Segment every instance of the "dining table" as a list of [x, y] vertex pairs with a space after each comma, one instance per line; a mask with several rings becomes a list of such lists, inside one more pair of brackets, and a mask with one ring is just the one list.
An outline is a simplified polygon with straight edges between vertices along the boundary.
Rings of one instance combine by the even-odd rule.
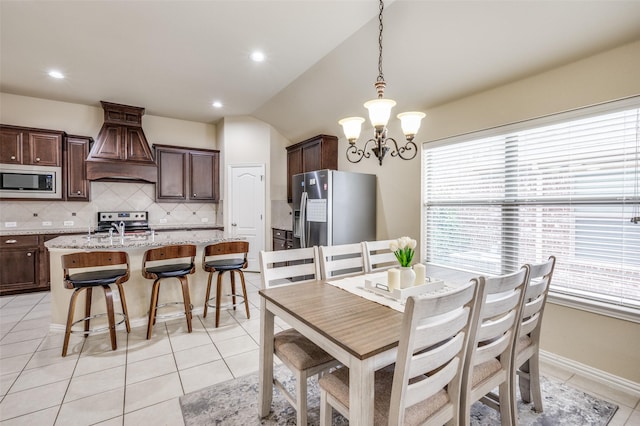
[[319, 280], [300, 284], [281, 286], [260, 290], [261, 308], [259, 416], [264, 417], [270, 413], [273, 392], [274, 316], [280, 318], [324, 350], [349, 369], [349, 416], [351, 425], [372, 425], [374, 413], [374, 371], [395, 362], [403, 314], [399, 311], [359, 296], [323, 281]]
[[[258, 414], [261, 418], [269, 415], [273, 396], [274, 337], [275, 317], [281, 319], [331, 355], [349, 369], [349, 425], [373, 425], [374, 413], [374, 372], [396, 361], [404, 308], [395, 301], [385, 300], [363, 290], [363, 284], [370, 275], [364, 274], [341, 280], [316, 280], [298, 284], [294, 283], [259, 290], [261, 309], [259, 388]], [[472, 272], [426, 264], [427, 277], [442, 280], [446, 287], [440, 291], [466, 283], [478, 274]]]

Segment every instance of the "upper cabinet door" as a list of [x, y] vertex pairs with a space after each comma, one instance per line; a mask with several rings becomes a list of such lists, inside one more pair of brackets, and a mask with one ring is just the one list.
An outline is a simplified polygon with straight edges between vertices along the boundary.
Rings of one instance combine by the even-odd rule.
[[28, 146], [29, 152], [29, 156], [32, 165], [52, 166], [61, 167], [61, 162], [62, 134], [54, 134], [42, 132], [29, 132], [29, 142]]
[[24, 136], [24, 132], [21, 130], [4, 127], [0, 129], [0, 163], [17, 164], [22, 164], [22, 145]]
[[218, 184], [217, 184], [219, 172], [218, 171], [219, 158], [218, 153], [192, 151], [189, 156], [190, 160], [190, 189], [189, 198], [193, 201], [218, 201]]
[[177, 201], [186, 200], [187, 196], [187, 152], [183, 150], [164, 148], [156, 148], [156, 158], [158, 166], [158, 181], [156, 184], [156, 196], [158, 200]]

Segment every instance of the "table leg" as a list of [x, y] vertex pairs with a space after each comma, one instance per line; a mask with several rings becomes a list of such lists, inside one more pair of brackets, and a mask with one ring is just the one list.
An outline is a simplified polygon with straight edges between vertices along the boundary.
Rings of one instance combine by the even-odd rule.
[[367, 425], [365, 426], [373, 425], [374, 401], [374, 366], [371, 358], [363, 360], [352, 358], [349, 367], [349, 424], [352, 426]]
[[270, 413], [273, 393], [273, 356], [274, 347], [273, 343], [274, 335], [274, 314], [267, 310], [267, 304], [265, 299], [261, 297], [261, 305], [260, 310], [261, 320], [260, 331], [260, 348], [259, 371], [259, 404], [258, 408], [260, 417], [265, 417]]

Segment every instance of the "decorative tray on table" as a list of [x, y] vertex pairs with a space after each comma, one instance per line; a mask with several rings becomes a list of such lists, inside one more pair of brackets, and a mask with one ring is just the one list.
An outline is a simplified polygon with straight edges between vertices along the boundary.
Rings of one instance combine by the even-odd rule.
[[381, 276], [374, 279], [365, 279], [365, 289], [369, 291], [394, 300], [404, 303], [409, 296], [417, 295], [427, 293], [434, 293], [440, 290], [444, 287], [444, 281], [427, 277], [424, 283], [420, 284], [417, 283], [410, 287], [389, 289], [386, 276]]

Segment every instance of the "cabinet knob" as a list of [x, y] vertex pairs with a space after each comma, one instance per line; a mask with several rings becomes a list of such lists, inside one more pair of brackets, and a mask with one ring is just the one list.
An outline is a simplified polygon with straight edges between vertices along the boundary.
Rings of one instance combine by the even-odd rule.
[[11, 158], [11, 160], [15, 160], [16, 158], [17, 157], [12, 155]]
[[197, 194], [195, 193], [194, 192], [193, 197], [197, 197]]
[[28, 254], [27, 252], [27, 257], [31, 257], [32, 255], [33, 254], [29, 252]]
[[38, 157], [36, 157], [35, 161], [38, 162], [40, 162], [40, 158]]
[[237, 226], [237, 223], [233, 223], [230, 225], [234, 226]]
[[77, 192], [77, 195], [81, 195], [81, 191], [79, 189]]
[[9, 239], [11, 240], [6, 240], [5, 243], [8, 244], [13, 244], [17, 243], [17, 240], [13, 239]]

